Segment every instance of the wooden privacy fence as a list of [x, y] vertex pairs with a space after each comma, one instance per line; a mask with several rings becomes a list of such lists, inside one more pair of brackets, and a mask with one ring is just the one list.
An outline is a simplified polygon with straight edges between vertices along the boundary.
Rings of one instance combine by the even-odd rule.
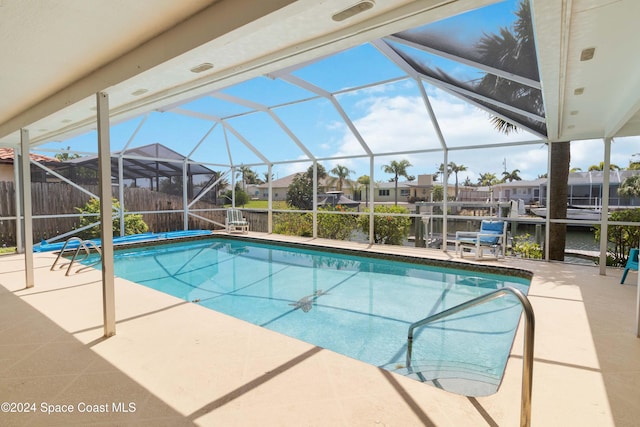
[[[32, 215], [62, 215], [80, 213], [74, 208], [82, 208], [91, 196], [82, 191], [65, 183], [31, 183]], [[133, 212], [168, 210], [183, 210], [183, 197], [158, 192], [143, 188], [124, 188], [124, 206], [126, 211]], [[36, 243], [70, 231], [78, 227], [80, 217], [59, 217], [55, 218], [36, 218], [33, 223], [33, 238]], [[150, 231], [159, 232], [183, 230], [183, 212], [164, 213], [143, 214], [143, 219], [149, 227]], [[12, 217], [16, 216], [15, 192], [14, 183], [0, 181], [0, 217]], [[14, 246], [16, 241], [16, 220], [0, 220], [0, 246]], [[266, 212], [263, 216], [256, 212], [256, 215], [247, 215], [253, 230], [264, 227], [266, 232]], [[224, 210], [205, 212], [194, 212], [198, 215], [223, 224], [225, 220]], [[189, 216], [189, 229], [215, 229], [214, 224]], [[189, 209], [210, 209], [217, 208], [213, 203], [199, 201]], [[85, 189], [94, 194], [98, 193], [98, 186], [84, 186]], [[113, 187], [113, 197], [118, 199], [118, 187]]]

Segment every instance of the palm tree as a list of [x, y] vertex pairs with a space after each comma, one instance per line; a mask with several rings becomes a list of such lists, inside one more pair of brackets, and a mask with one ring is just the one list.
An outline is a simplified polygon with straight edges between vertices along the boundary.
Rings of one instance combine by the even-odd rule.
[[[570, 142], [564, 141], [562, 142], [552, 142], [550, 149], [550, 163], [549, 167], [548, 178], [552, 184], [550, 188], [550, 196], [547, 202], [548, 206], [548, 214], [550, 219], [567, 219], [568, 184], [570, 163]], [[551, 222], [549, 228], [549, 258], [552, 260], [563, 261], [565, 252], [567, 225], [562, 223], [555, 223]]]
[[636, 197], [640, 196], [640, 175], [635, 175], [629, 177], [622, 181], [617, 191], [618, 195], [625, 197]]
[[519, 176], [519, 174], [520, 170], [516, 169], [511, 172], [504, 171], [502, 174], [503, 176], [503, 182], [510, 181], [508, 182], [519, 181], [523, 179]]
[[[215, 192], [216, 198], [230, 186], [230, 184], [227, 178], [222, 178], [215, 187]], [[201, 188], [205, 188], [214, 182], [223, 175], [223, 171], [214, 171], [209, 181]]]
[[[588, 171], [603, 171], [604, 169], [604, 160], [597, 165], [591, 165], [588, 169]], [[610, 164], [609, 170], [612, 171], [619, 170], [621, 169], [618, 165], [614, 164]]]
[[70, 153], [71, 148], [68, 145], [65, 151], [61, 153], [55, 154], [55, 158], [63, 162], [68, 160], [75, 159], [80, 157], [80, 155], [76, 153]]
[[[454, 193], [456, 201], [457, 200], [459, 184], [458, 175], [459, 172], [467, 171], [467, 167], [463, 165], [458, 165], [454, 162], [449, 162], [447, 170], [447, 174], [448, 178], [452, 174], [454, 174], [455, 178]], [[437, 173], [444, 174], [444, 165], [442, 162]]]
[[395, 184], [395, 205], [397, 205], [398, 199], [398, 180], [399, 176], [404, 176], [406, 179], [408, 174], [406, 169], [412, 166], [408, 160], [402, 160], [399, 162], [394, 160], [388, 165], [384, 165], [382, 170], [386, 173], [393, 174], [394, 176], [393, 180]]
[[338, 185], [337, 186], [337, 191], [342, 191], [343, 186], [345, 180], [348, 180], [348, 178], [351, 173], [356, 173], [352, 170], [351, 170], [346, 166], [340, 165], [336, 165], [330, 172], [337, 177], [332, 181], [337, 181]]
[[461, 172], [467, 171], [468, 169], [466, 166], [462, 165], [458, 165], [454, 162], [450, 162], [449, 164], [451, 168], [451, 171], [454, 173], [455, 177], [455, 193], [457, 198], [458, 188], [458, 173]]
[[[441, 163], [439, 167], [437, 172], [436, 172], [435, 176], [443, 175], [444, 176], [445, 167], [444, 163]], [[447, 169], [447, 177], [450, 177], [451, 173], [451, 170], [450, 165]]]
[[[500, 35], [485, 35], [477, 46], [486, 63], [492, 63], [507, 69], [514, 74], [531, 77], [531, 70], [537, 71], [537, 59], [535, 52], [534, 35], [529, 1], [521, 1], [516, 12], [517, 19], [512, 32], [506, 28], [500, 28]], [[558, 141], [550, 143], [550, 163], [549, 176], [552, 183], [548, 204], [549, 219], [566, 219], [568, 187], [568, 178], [570, 163], [570, 141]], [[544, 106], [541, 91], [488, 73], [478, 82], [478, 88], [498, 99], [507, 100], [512, 106], [529, 105], [541, 115], [544, 115]], [[566, 243], [566, 224], [550, 223], [549, 259], [563, 261]], [[515, 125], [497, 116], [492, 116], [491, 121], [500, 132], [507, 134], [518, 129]]]
[[357, 182], [365, 187], [366, 201], [366, 205], [368, 208], [369, 195], [370, 177], [367, 175], [361, 175], [357, 180]]
[[242, 190], [245, 191], [246, 189], [246, 183], [255, 184], [257, 179], [257, 174], [249, 167], [244, 165], [239, 167], [238, 174], [242, 179]]
[[478, 184], [481, 186], [491, 186], [497, 184], [498, 182], [497, 176], [493, 173], [487, 173], [481, 173], [478, 179]]
[[[516, 12], [517, 19], [512, 30], [504, 27], [500, 29], [500, 34], [485, 34], [477, 44], [477, 48], [483, 57], [485, 63], [491, 64], [517, 75], [538, 79], [538, 68], [530, 5], [530, 1], [521, 1]], [[487, 73], [477, 84], [476, 89], [481, 93], [489, 94], [496, 99], [505, 100], [511, 105], [535, 110], [544, 116], [544, 107], [541, 91], [532, 87], [503, 78], [493, 74]], [[507, 134], [518, 130], [517, 126], [497, 116], [492, 116], [491, 121], [496, 129], [501, 132]]]

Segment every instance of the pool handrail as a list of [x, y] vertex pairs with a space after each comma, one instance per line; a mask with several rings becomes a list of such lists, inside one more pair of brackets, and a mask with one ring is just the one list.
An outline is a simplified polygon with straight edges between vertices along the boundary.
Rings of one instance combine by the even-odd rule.
[[[82, 242], [82, 239], [78, 237], [69, 237], [71, 238], [67, 239], [59, 252], [55, 260], [50, 269], [50, 272], [54, 270], [58, 262], [62, 256], [69, 243], [73, 241], [77, 241], [78, 243], [78, 248]], [[61, 268], [65, 265], [67, 265], [68, 264], [63, 264]]]
[[91, 246], [99, 255], [98, 259], [92, 263], [84, 266], [77, 270], [76, 273], [78, 273], [84, 270], [94, 266], [101, 262], [102, 258], [102, 253], [99, 246], [95, 242], [91, 240], [82, 240], [78, 246], [71, 260], [68, 265], [67, 271], [65, 277], [69, 275], [72, 267], [81, 249], [85, 249], [85, 257], [81, 261], [86, 260], [90, 255], [91, 248], [90, 250], [89, 246]]
[[522, 396], [521, 397], [521, 409], [520, 426], [527, 427], [531, 425], [531, 398], [532, 390], [533, 358], [535, 323], [535, 318], [532, 306], [528, 298], [519, 290], [515, 288], [507, 286], [487, 294], [480, 296], [443, 311], [427, 317], [411, 324], [408, 331], [407, 353], [406, 362], [407, 369], [411, 372], [411, 359], [413, 340], [413, 333], [416, 328], [436, 321], [467, 309], [504, 296], [507, 294], [511, 294], [517, 297], [523, 308], [525, 319], [525, 334], [523, 348]]
[[85, 257], [79, 261], [83, 261], [89, 257], [91, 251], [90, 247], [98, 253], [99, 257], [97, 261], [83, 267], [76, 271], [79, 272], [93, 266], [101, 262], [102, 257], [102, 253], [99, 246], [93, 240], [84, 240], [78, 237], [72, 237], [67, 239], [58, 254], [49, 271], [53, 271], [71, 241], [77, 241], [78, 245], [75, 247], [75, 251], [69, 263], [62, 264], [60, 268], [67, 266], [67, 270], [65, 276], [68, 276], [74, 263], [77, 259], [79, 253], [81, 249], [85, 249]]

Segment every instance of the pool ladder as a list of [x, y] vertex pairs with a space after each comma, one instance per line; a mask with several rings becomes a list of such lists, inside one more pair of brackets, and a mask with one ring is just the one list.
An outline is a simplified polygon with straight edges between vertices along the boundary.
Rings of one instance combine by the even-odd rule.
[[531, 425], [531, 405], [533, 362], [534, 336], [535, 328], [535, 318], [533, 310], [529, 300], [520, 290], [510, 287], [505, 287], [495, 291], [470, 300], [458, 305], [420, 320], [410, 325], [408, 332], [406, 366], [410, 373], [412, 372], [411, 365], [411, 360], [414, 329], [439, 320], [462, 311], [482, 304], [509, 294], [516, 296], [523, 308], [525, 315], [525, 334], [523, 354], [523, 362], [522, 385], [520, 426], [527, 427]]
[[[70, 262], [59, 265], [61, 269], [67, 266], [67, 270], [64, 276], [69, 276], [69, 275], [75, 261], [81, 262], [87, 259], [90, 255], [93, 248], [99, 255], [98, 260], [90, 264], [84, 266], [76, 271], [77, 273], [94, 266], [100, 263], [102, 259], [102, 253], [99, 246], [94, 242], [90, 240], [84, 240], [78, 237], [72, 237], [66, 240], [56, 259], [50, 269], [50, 271], [53, 271], [58, 263], [70, 242], [77, 241], [78, 245], [75, 250]], [[81, 250], [85, 251], [84, 258], [77, 260], [78, 256]]]

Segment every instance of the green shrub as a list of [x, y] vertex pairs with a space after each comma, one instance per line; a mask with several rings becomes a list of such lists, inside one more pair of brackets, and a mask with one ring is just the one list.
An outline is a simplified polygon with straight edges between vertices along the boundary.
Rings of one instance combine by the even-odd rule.
[[[408, 209], [399, 206], [391, 205], [379, 205], [374, 208], [374, 214], [382, 214], [374, 216], [374, 242], [381, 244], [402, 245], [404, 240], [408, 237], [411, 224], [411, 219], [407, 217], [392, 216], [383, 214], [393, 214], [409, 213]], [[369, 235], [369, 215], [361, 215], [358, 219], [358, 226], [365, 234]]]
[[[247, 193], [237, 186], [235, 190], [235, 206], [242, 206], [246, 205], [249, 201], [249, 196]], [[226, 204], [231, 204], [233, 194], [232, 194], [231, 190], [227, 190], [223, 196]]]
[[[125, 214], [125, 235], [138, 234], [148, 232], [148, 226], [143, 220], [142, 215], [136, 214]], [[75, 208], [79, 213], [86, 214], [100, 214], [100, 200], [92, 198], [85, 204], [83, 208]], [[100, 238], [100, 228], [97, 224], [96, 226], [89, 228], [78, 233], [78, 237], [85, 239]], [[99, 220], [99, 216], [90, 215], [92, 216], [81, 216], [77, 229], [89, 225]], [[120, 235], [120, 223], [119, 216], [113, 219], [112, 227], [114, 236]], [[112, 200], [114, 208], [119, 209], [120, 207], [119, 202], [115, 199]]]
[[273, 215], [273, 232], [277, 234], [291, 235], [298, 236], [309, 237], [313, 236], [312, 217], [310, 213], [301, 213], [287, 212], [285, 213], [278, 213]]
[[330, 211], [345, 212], [350, 211], [339, 204], [335, 207], [327, 207], [319, 210], [317, 221], [318, 221], [318, 237], [339, 240], [347, 240], [357, 226], [357, 215], [351, 215], [324, 213], [319, 213]]
[[[609, 224], [608, 229], [607, 238], [608, 246], [607, 265], [616, 266], [625, 266], [630, 248], [637, 248], [640, 243], [640, 226], [613, 225]], [[610, 221], [633, 222], [640, 222], [640, 209], [631, 209], [627, 210], [615, 211], [611, 213]], [[601, 235], [601, 230], [599, 226], [596, 226], [595, 237], [596, 241], [600, 241]]]
[[539, 244], [532, 240], [530, 234], [521, 235], [513, 237], [512, 251], [517, 255], [519, 255], [523, 258], [537, 259], [541, 259], [543, 257], [543, 253], [542, 248]]
[[[335, 211], [345, 212], [348, 211], [339, 205], [334, 208], [330, 207], [319, 209], [317, 218], [318, 224], [318, 237], [330, 239], [345, 240], [349, 238], [357, 225], [357, 219], [356, 215], [349, 215], [325, 213], [322, 212]], [[297, 236], [310, 237], [313, 235], [313, 217], [312, 213], [296, 213], [288, 212], [274, 214], [273, 221], [273, 232], [277, 234], [293, 235]]]

